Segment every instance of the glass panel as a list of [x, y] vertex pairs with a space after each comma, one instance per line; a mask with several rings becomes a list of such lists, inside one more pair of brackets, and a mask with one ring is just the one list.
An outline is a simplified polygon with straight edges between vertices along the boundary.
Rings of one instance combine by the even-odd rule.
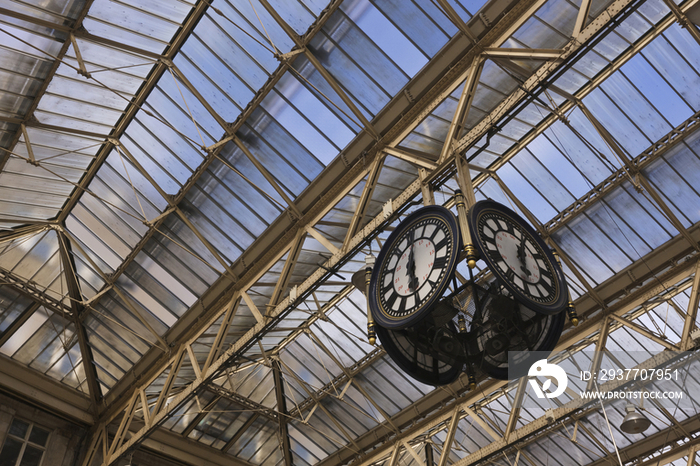
[[30, 434], [29, 439], [30, 442], [43, 446], [45, 446], [50, 432], [41, 428], [34, 426]]
[[23, 421], [15, 418], [10, 428], [9, 434], [22, 438], [25, 438], [27, 431], [29, 427], [29, 424]]
[[33, 446], [27, 445], [23, 456], [21, 461], [20, 466], [39, 466], [43, 454], [43, 450]]
[[22, 445], [22, 442], [19, 441], [12, 438], [8, 438], [3, 448], [2, 452], [0, 452], [0, 466], [14, 466], [19, 456]]

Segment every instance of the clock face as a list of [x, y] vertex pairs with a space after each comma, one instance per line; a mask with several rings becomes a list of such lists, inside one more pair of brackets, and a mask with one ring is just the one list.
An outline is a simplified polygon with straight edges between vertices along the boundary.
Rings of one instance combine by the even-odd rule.
[[487, 263], [490, 269], [518, 300], [538, 311], [547, 314], [554, 314], [562, 311], [567, 302], [568, 296], [563, 273], [546, 245], [525, 221], [509, 209], [493, 201], [481, 201], [474, 205], [470, 211], [468, 220], [473, 239], [482, 259]]
[[418, 210], [407, 217], [389, 237], [381, 250], [375, 266], [370, 284], [370, 307], [377, 323], [385, 328], [405, 328], [423, 319], [441, 296], [453, 274], [459, 250], [459, 236], [455, 218], [449, 210], [439, 206], [430, 206]]
[[505, 380], [526, 374], [531, 364], [553, 350], [560, 337], [567, 316], [563, 312], [553, 315], [547, 315], [537, 312], [514, 300], [509, 292], [496, 280], [487, 289], [477, 288], [479, 295], [479, 307], [470, 323], [470, 337], [471, 343], [468, 347], [468, 351], [474, 365], [496, 379]]
[[[443, 326], [435, 327], [422, 323], [414, 327], [403, 329], [390, 330], [377, 325], [376, 330], [379, 339], [390, 358], [406, 373], [423, 384], [438, 386], [449, 384], [458, 378], [464, 365], [464, 358], [454, 322], [449, 322]], [[442, 341], [442, 346], [434, 344]], [[436, 339], [437, 334], [442, 337]]]

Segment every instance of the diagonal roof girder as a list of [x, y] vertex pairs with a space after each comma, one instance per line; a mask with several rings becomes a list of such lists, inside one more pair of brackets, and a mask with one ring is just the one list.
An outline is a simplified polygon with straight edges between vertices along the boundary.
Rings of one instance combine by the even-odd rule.
[[[423, 106], [415, 106], [408, 116], [403, 115], [402, 124], [398, 130], [395, 126], [388, 134], [397, 143], [403, 135], [417, 125], [425, 114], [437, 106], [459, 83], [460, 70], [470, 63], [473, 53], [467, 51], [466, 58], [461, 58], [461, 65], [455, 71], [454, 67], [433, 86], [420, 102]], [[507, 38], [512, 28], [521, 24], [527, 19], [527, 15], [522, 16], [522, 12], [534, 12], [543, 1], [538, 2], [521, 3], [507, 15], [507, 20], [500, 23], [486, 34], [485, 41], [489, 44], [498, 44]], [[305, 215], [315, 222], [319, 220], [328, 209], [344, 196], [343, 185], [336, 184], [324, 197], [336, 202], [316, 202]], [[259, 336], [259, 332], [267, 326], [260, 323], [217, 361], [208, 372], [207, 377], [213, 375], [224, 363], [232, 353], [241, 351]], [[189, 387], [166, 408], [155, 422], [160, 422], [174, 406], [190, 396], [199, 385], [195, 383]], [[377, 219], [361, 233], [357, 235], [352, 245], [354, 250], [361, 242], [363, 237], [377, 228], [383, 221]], [[357, 182], [363, 175], [360, 164], [356, 163], [350, 171], [345, 173], [344, 179]], [[325, 275], [325, 271], [319, 270], [301, 287], [300, 294], [309, 292], [310, 286]], [[289, 308], [289, 302], [286, 298], [272, 315], [273, 319], [279, 317], [282, 312]], [[414, 194], [412, 190], [396, 202], [397, 206], [403, 204]], [[121, 449], [123, 451], [138, 440], [149, 429], [146, 429]], [[329, 268], [335, 266], [341, 258], [335, 257], [327, 264]], [[279, 255], [279, 251], [268, 251], [268, 255]], [[465, 55], [462, 46], [457, 56]], [[355, 184], [346, 182], [342, 183], [351, 187]], [[266, 269], [256, 272], [258, 276]], [[277, 244], [284, 244], [284, 241], [277, 241]], [[293, 234], [294, 229], [287, 232]], [[254, 268], [248, 275], [253, 274]], [[248, 283], [254, 283], [254, 279]], [[428, 79], [439, 79], [436, 77]], [[109, 411], [115, 413], [114, 409]]]
[[[361, 153], [373, 143], [369, 137], [358, 137], [345, 152], [345, 157], [336, 160], [326, 168], [325, 180], [316, 180], [295, 202], [304, 214], [302, 218], [295, 221], [286, 216], [281, 216], [243, 254], [232, 266], [234, 273], [240, 276], [235, 288], [246, 289], [284, 255], [299, 229], [308, 230], [318, 221], [364, 177], [365, 171], [361, 162]], [[448, 50], [440, 56], [440, 65], [449, 70], [445, 73], [433, 70], [417, 78], [412, 95], [424, 95], [415, 105], [409, 106], [403, 98], [395, 99], [395, 107], [378, 117], [383, 128], [389, 128], [383, 138], [394, 146], [447, 96], [458, 86], [462, 71], [471, 61], [474, 51], [465, 51], [465, 41], [456, 36], [448, 45]], [[196, 319], [204, 323], [211, 316], [223, 309], [233, 292], [233, 280], [228, 276], [222, 276], [191, 309], [206, 309], [204, 314], [196, 315], [191, 312], [185, 314], [168, 333], [168, 340], [173, 344], [184, 341], [199, 331], [199, 327], [192, 329], [192, 324]], [[496, 44], [506, 39], [514, 27], [522, 24], [529, 14], [543, 4], [544, 0], [517, 3], [506, 22], [497, 22], [483, 39], [489, 44]], [[109, 404], [125, 392], [134, 381], [128, 376], [117, 384], [107, 396]], [[150, 351], [131, 373], [141, 375], [142, 367], [152, 367], [157, 359], [161, 358], [160, 368], [163, 364], [163, 357]], [[152, 228], [116, 273], [120, 272], [135, 256], [153, 231]], [[317, 23], [305, 37], [313, 35], [323, 24]], [[508, 0], [504, 0], [493, 7], [498, 9], [509, 5]], [[332, 3], [327, 11], [332, 12], [339, 5], [339, 1]], [[368, 157], [374, 157], [379, 151], [375, 149]], [[274, 86], [275, 82], [268, 82], [268, 88]], [[206, 168], [206, 161], [197, 173]], [[346, 163], [351, 163], [351, 167], [347, 170]], [[153, 375], [158, 369], [147, 372]], [[496, 10], [493, 17], [499, 16]], [[398, 118], [400, 124], [394, 124]]]
[[[588, 28], [583, 32], [586, 32], [591, 33], [590, 29], [592, 28]], [[592, 32], [598, 32], [596, 31], [598, 30], [594, 31]], [[330, 261], [333, 262], [335, 261]], [[593, 29], [595, 29], [594, 27]], [[330, 265], [332, 265], [331, 263]]]
[[[626, 169], [621, 169], [612, 174], [589, 192], [573, 203], [559, 215], [544, 225], [546, 235], [550, 235], [569, 222], [618, 186], [626, 179]], [[700, 127], [700, 112], [697, 113], [664, 136], [631, 161], [637, 170], [641, 170], [670, 150]], [[575, 97], [587, 95], [594, 88], [602, 82], [631, 58], [633, 54], [628, 51], [613, 62], [591, 82], [596, 86], [586, 85]], [[675, 21], [672, 17], [668, 16], [658, 25], [638, 40], [630, 49], [635, 53], [657, 37]], [[527, 141], [531, 141], [535, 135], [539, 135], [556, 121], [556, 115], [552, 114], [530, 133], [524, 137]], [[347, 378], [344, 374], [335, 379], [333, 384], [328, 384], [315, 393], [315, 399], [320, 400], [324, 398], [332, 387], [346, 382]], [[371, 364], [376, 358], [367, 359], [352, 368], [353, 373], [358, 373]], [[314, 399], [308, 397], [299, 404], [301, 413], [315, 404]], [[525, 146], [518, 143], [515, 148], [508, 151], [505, 157], [510, 158]], [[558, 107], [558, 113], [566, 113], [561, 108], [568, 107], [570, 100]], [[398, 152], [394, 149], [386, 148], [387, 153], [394, 155]], [[487, 178], [481, 175], [477, 181], [482, 182]], [[486, 176], [491, 176], [489, 170]]]

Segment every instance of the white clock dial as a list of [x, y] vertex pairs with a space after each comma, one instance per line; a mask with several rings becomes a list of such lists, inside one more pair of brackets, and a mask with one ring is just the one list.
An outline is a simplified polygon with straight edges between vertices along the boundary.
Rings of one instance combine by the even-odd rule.
[[382, 284], [380, 292], [380, 299], [384, 309], [387, 314], [394, 317], [403, 317], [410, 314], [431, 297], [436, 285], [444, 276], [448, 257], [452, 254], [450, 236], [447, 225], [437, 219], [427, 219], [415, 223], [410, 227], [388, 252], [388, 258], [382, 271]]
[[370, 307], [377, 323], [387, 328], [404, 328], [420, 320], [429, 313], [436, 301], [440, 299], [456, 267], [457, 257], [459, 253], [459, 231], [454, 216], [448, 209], [438, 206], [429, 206], [418, 210], [407, 217], [387, 239], [377, 260], [370, 285]]
[[541, 303], [547, 303], [555, 299], [558, 294], [558, 290], [554, 280], [555, 273], [549, 261], [545, 260], [545, 256], [540, 246], [536, 244], [531, 235], [519, 225], [499, 213], [487, 212], [480, 216], [478, 223], [478, 231], [481, 242], [495, 267], [499, 269], [500, 274], [529, 299]]

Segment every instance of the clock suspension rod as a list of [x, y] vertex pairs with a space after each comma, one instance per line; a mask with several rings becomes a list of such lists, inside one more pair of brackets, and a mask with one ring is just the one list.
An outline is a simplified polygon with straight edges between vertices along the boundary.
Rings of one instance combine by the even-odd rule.
[[457, 190], [455, 193], [455, 201], [458, 213], [459, 228], [461, 233], [464, 253], [466, 254], [467, 264], [470, 270], [476, 267], [476, 262], [479, 258], [477, 251], [473, 244], [467, 221], [467, 214], [468, 210], [466, 205], [464, 196], [461, 190]]
[[[567, 315], [568, 319], [569, 319], [573, 326], [578, 326], [579, 320], [573, 301], [571, 298], [571, 293], [567, 290], [568, 294]], [[561, 270], [561, 263], [559, 255], [556, 248], [551, 248], [552, 253]]]
[[458, 212], [458, 219], [468, 266], [471, 269], [475, 268], [476, 262], [479, 258], [476, 248], [474, 247], [467, 221], [467, 212], [476, 202], [473, 185], [468, 167], [464, 158], [460, 154], [456, 154], [455, 159], [457, 170], [456, 180], [460, 189], [455, 191], [455, 200]]
[[367, 315], [368, 340], [370, 345], [375, 345], [376, 339], [375, 323], [372, 314], [369, 302], [370, 298], [369, 297], [370, 284], [372, 272], [375, 262], [375, 257], [369, 253], [365, 258], [365, 282]]

